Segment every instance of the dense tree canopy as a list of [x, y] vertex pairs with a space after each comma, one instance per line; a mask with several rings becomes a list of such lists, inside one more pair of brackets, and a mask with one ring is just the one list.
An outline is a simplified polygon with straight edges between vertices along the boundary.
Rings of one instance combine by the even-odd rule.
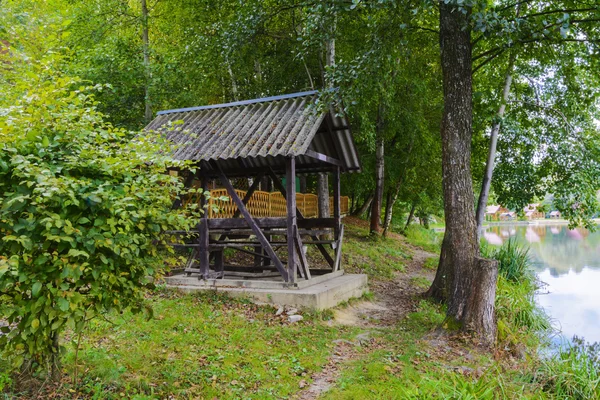
[[[425, 224], [431, 215], [446, 215], [447, 234], [434, 291], [438, 298], [449, 301], [451, 315], [458, 320], [472, 312], [465, 300], [479, 254], [476, 231], [476, 199], [481, 191], [484, 208], [490, 190], [501, 204], [518, 209], [538, 198], [551, 195], [554, 206], [574, 224], [593, 226], [591, 220], [599, 211], [597, 192], [600, 187], [600, 7], [596, 1], [422, 0], [393, 1], [329, 0], [315, 3], [298, 0], [92, 0], [5, 0], [0, 11], [0, 51], [3, 55], [0, 98], [3, 154], [0, 159], [0, 187], [4, 193], [2, 213], [3, 247], [21, 255], [18, 263], [63, 263], [95, 257], [113, 275], [98, 244], [86, 250], [86, 235], [100, 235], [88, 214], [107, 222], [106, 239], [122, 229], [139, 230], [144, 242], [122, 245], [130, 251], [144, 246], [161, 224], [177, 223], [155, 214], [152, 224], [116, 219], [133, 188], [150, 203], [165, 205], [168, 185], [176, 185], [158, 173], [164, 163], [142, 166], [145, 152], [126, 162], [118, 157], [136, 145], [127, 129], [141, 129], [159, 109], [203, 105], [321, 88], [324, 96], [336, 96], [345, 106], [362, 159], [363, 174], [344, 177], [341, 190], [352, 198], [354, 212], [371, 211], [371, 233], [403, 226], [416, 214]], [[38, 307], [18, 315], [32, 334], [51, 322], [40, 320]], [[140, 277], [151, 273], [129, 259], [128, 252], [121, 252], [127, 275]], [[80, 300], [79, 295], [65, 295], [66, 287], [51, 295], [61, 310]], [[39, 298], [52, 288], [40, 287], [32, 276], [26, 276], [29, 297]], [[143, 177], [166, 190], [149, 193], [136, 179]], [[23, 210], [34, 206], [37, 220], [26, 227]], [[69, 270], [57, 279], [88, 277], [84, 266], [82, 271]], [[16, 263], [3, 258], [0, 275], [6, 277]], [[40, 235], [58, 242], [51, 250], [31, 244], [44, 241]], [[51, 197], [36, 197], [39, 190], [52, 186]], [[467, 46], [445, 54], [457, 39]], [[80, 241], [77, 251], [69, 253], [71, 241]], [[460, 302], [447, 296], [459, 292]], [[314, 191], [314, 177], [308, 187]]]

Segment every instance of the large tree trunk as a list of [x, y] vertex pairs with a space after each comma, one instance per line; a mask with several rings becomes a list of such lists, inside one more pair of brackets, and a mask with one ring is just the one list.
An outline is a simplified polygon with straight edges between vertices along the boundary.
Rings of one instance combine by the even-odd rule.
[[494, 122], [491, 130], [489, 150], [484, 174], [476, 212], [477, 232], [478, 243], [481, 236], [481, 232], [485, 215], [493, 173], [495, 161], [497, 142], [502, 120], [504, 116], [512, 81], [512, 72], [515, 61], [515, 51], [513, 50], [510, 55], [504, 81], [501, 102]]
[[[446, 226], [438, 271], [429, 293], [434, 296], [447, 302], [447, 319], [459, 325], [462, 330], [472, 332], [487, 345], [492, 344], [488, 340], [495, 333], [488, 331], [493, 324], [493, 314], [494, 300], [480, 292], [481, 288], [494, 286], [493, 273], [485, 274], [478, 273], [479, 255], [470, 164], [472, 131], [472, 73], [471, 34], [469, 26], [470, 12], [464, 12], [457, 6], [440, 1], [440, 33], [441, 59], [444, 95], [444, 106], [441, 130], [444, 206]], [[476, 282], [476, 279], [485, 279], [485, 282]], [[485, 313], [477, 312], [483, 309], [489, 310]]]
[[142, 33], [143, 55], [143, 62], [145, 78], [145, 83], [144, 87], [145, 93], [145, 107], [144, 120], [147, 125], [152, 119], [152, 110], [150, 90], [151, 80], [150, 58], [149, 35], [149, 15], [146, 0], [141, 0], [142, 22]]
[[384, 183], [384, 138], [383, 132], [384, 116], [383, 105], [380, 104], [377, 117], [376, 138], [376, 145], [375, 180], [376, 185], [375, 190], [375, 194], [372, 205], [370, 224], [370, 234], [379, 233], [381, 222], [381, 210], [383, 201]]
[[328, 175], [327, 173], [319, 173], [317, 182], [318, 206], [318, 212], [320, 218], [326, 218], [330, 217], [330, 209]]

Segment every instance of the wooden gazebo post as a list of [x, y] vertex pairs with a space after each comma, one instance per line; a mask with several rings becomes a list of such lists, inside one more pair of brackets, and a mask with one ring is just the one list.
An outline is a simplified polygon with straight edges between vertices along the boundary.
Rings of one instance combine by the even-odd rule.
[[288, 259], [287, 270], [288, 268], [288, 278], [290, 283], [295, 283], [297, 270], [296, 238], [297, 228], [296, 201], [296, 191], [295, 180], [296, 176], [295, 169], [295, 157], [291, 156], [286, 158], [286, 194], [287, 216], [287, 237]]

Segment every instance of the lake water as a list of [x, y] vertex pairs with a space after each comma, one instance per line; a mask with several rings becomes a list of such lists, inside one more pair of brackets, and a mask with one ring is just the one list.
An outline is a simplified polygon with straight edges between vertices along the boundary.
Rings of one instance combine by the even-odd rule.
[[528, 245], [536, 273], [541, 281], [547, 284], [537, 296], [537, 301], [553, 319], [553, 325], [561, 331], [564, 339], [571, 339], [575, 334], [589, 342], [600, 342], [600, 230], [592, 233], [582, 228], [571, 230], [565, 225], [554, 225], [540, 224], [538, 225], [504, 225], [487, 227], [484, 236], [491, 245], [500, 245], [510, 238], [514, 238], [520, 243]]

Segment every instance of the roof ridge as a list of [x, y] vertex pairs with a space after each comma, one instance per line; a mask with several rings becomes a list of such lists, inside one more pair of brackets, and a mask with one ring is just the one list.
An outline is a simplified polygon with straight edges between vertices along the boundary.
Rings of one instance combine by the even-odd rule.
[[213, 109], [246, 105], [264, 102], [283, 100], [288, 99], [307, 96], [313, 95], [318, 93], [317, 89], [309, 91], [295, 93], [254, 99], [233, 102], [227, 103], [192, 107], [159, 111], [156, 115], [162, 115], [172, 113], [186, 112], [193, 111]]

